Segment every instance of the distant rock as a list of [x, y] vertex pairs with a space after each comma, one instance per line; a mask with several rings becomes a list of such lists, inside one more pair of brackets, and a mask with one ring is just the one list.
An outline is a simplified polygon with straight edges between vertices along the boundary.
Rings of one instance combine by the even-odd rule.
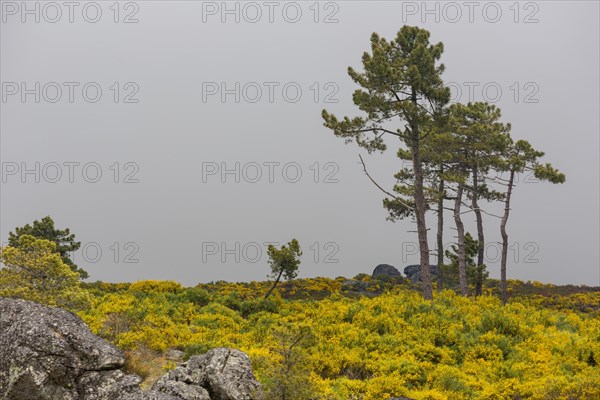
[[420, 265], [409, 265], [404, 268], [404, 270], [403, 270], [405, 275], [410, 278], [413, 275], [417, 272], [420, 271]]
[[[410, 279], [412, 283], [415, 283], [421, 281], [421, 269], [420, 265], [410, 265], [404, 268], [404, 273], [406, 277]], [[437, 278], [438, 274], [438, 266], [434, 264], [430, 266], [430, 272], [433, 279]]]
[[379, 264], [374, 270], [372, 274], [372, 277], [400, 277], [402, 276], [398, 269], [393, 266], [386, 264]]
[[[139, 385], [141, 380], [138, 376], [125, 374], [121, 369], [125, 363], [124, 352], [92, 333], [84, 322], [74, 314], [59, 308], [43, 306], [33, 302], [0, 297], [0, 393], [1, 399], [15, 400], [260, 400], [260, 385], [253, 375], [248, 355], [238, 350], [221, 348], [213, 349], [201, 356], [196, 356], [159, 379], [151, 391], [143, 392]], [[178, 352], [172, 356], [181, 356]]]

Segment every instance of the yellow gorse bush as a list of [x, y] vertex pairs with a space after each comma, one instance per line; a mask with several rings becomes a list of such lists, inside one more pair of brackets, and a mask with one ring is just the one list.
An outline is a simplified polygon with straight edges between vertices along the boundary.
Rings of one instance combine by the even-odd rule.
[[56, 244], [52, 241], [41, 239], [28, 235], [22, 235], [19, 239], [18, 246], [6, 246], [0, 249], [0, 296], [19, 298], [53, 306], [57, 306], [73, 310], [87, 307], [91, 299], [89, 293], [81, 288], [80, 281], [80, 275], [72, 270], [63, 260], [57, 250]]
[[[465, 298], [447, 290], [431, 301], [424, 301], [416, 291], [399, 288], [375, 297], [350, 298], [340, 294], [340, 281], [319, 278], [302, 280], [284, 284], [292, 299], [284, 299], [276, 293], [266, 303], [259, 300], [268, 288], [268, 283], [235, 284], [220, 282], [187, 289], [170, 282], [138, 282], [115, 290], [97, 291], [93, 308], [80, 314], [92, 329], [127, 350], [146, 348], [161, 352], [169, 348], [180, 348], [190, 355], [218, 346], [236, 347], [248, 353], [258, 378], [264, 382], [270, 382], [273, 367], [282, 361], [275, 332], [282, 327], [302, 328], [311, 332], [311, 339], [298, 348], [304, 361], [310, 366], [309, 382], [315, 398], [336, 400], [380, 400], [395, 396], [406, 396], [418, 399], [598, 399], [600, 395], [600, 323], [594, 313], [584, 313], [586, 307], [598, 307], [599, 293], [580, 294], [547, 300], [531, 297], [517, 298], [504, 307], [496, 297]], [[314, 294], [316, 300], [302, 294]]]

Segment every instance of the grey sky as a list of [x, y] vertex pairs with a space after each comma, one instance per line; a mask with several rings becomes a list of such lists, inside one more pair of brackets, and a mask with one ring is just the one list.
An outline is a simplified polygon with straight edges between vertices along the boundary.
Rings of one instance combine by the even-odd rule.
[[[365, 152], [336, 138], [321, 124], [322, 107], [341, 115], [357, 115], [350, 96], [356, 88], [345, 72], [348, 66], [360, 67], [360, 57], [369, 47], [369, 35], [375, 31], [390, 39], [404, 23], [429, 28], [433, 41], [444, 41], [445, 82], [454, 82], [455, 101], [476, 100], [491, 100], [503, 110], [503, 119], [513, 124], [513, 136], [527, 139], [546, 153], [546, 159], [568, 176], [564, 186], [521, 181], [516, 189], [510, 223], [509, 277], [559, 283], [599, 285], [599, 2], [593, 1], [513, 2], [427, 3], [427, 14], [419, 2], [364, 1], [320, 2], [226, 3], [239, 14], [223, 14], [222, 2], [168, 1], [120, 2], [117, 16], [113, 2], [76, 2], [71, 10], [60, 1], [54, 7], [39, 3], [39, 23], [21, 9], [22, 2], [2, 1], [1, 50], [1, 157], [2, 165], [0, 238], [4, 243], [11, 229], [50, 214], [59, 227], [70, 227], [88, 252], [75, 254], [75, 261], [90, 273], [92, 280], [125, 281], [144, 279], [174, 279], [189, 285], [204, 281], [264, 279], [268, 270], [264, 243], [299, 239], [304, 251], [301, 276], [354, 276], [384, 262], [400, 267], [417, 262], [415, 226], [409, 220], [390, 224], [381, 205], [382, 194], [369, 182], [357, 160]], [[370, 173], [389, 188], [400, 165], [392, 141], [386, 154], [365, 155]], [[490, 276], [499, 276], [498, 220], [486, 216]], [[221, 176], [223, 168], [233, 170], [239, 162], [239, 184], [234, 173]], [[34, 173], [21, 176], [24, 167], [35, 171], [39, 162], [39, 183]], [[474, 231], [473, 217], [466, 215], [467, 229]], [[22, 83], [31, 91], [22, 102]], [[98, 8], [103, 12], [96, 23], [91, 22]], [[451, 244], [453, 231], [448, 229], [445, 241]], [[93, 104], [97, 86], [103, 95]], [[497, 205], [487, 205], [489, 213], [499, 210]], [[222, 102], [222, 83], [229, 92]]]

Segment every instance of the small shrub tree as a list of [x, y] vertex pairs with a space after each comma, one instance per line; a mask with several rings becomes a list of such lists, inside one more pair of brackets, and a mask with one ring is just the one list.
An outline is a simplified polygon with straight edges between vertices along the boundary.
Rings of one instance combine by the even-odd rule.
[[41, 239], [28, 235], [24, 235], [19, 238], [17, 247], [7, 246], [1, 249], [0, 260], [4, 265], [0, 270], [0, 296], [19, 298], [53, 306], [57, 306], [72, 310], [88, 307], [90, 300], [90, 294], [80, 286], [80, 275], [63, 262], [61, 256], [56, 250], [56, 244], [52, 241]]
[[268, 249], [269, 261], [271, 268], [271, 277], [275, 279], [274, 283], [265, 295], [264, 299], [267, 299], [275, 288], [283, 276], [287, 280], [294, 279], [298, 273], [298, 268], [301, 262], [299, 258], [302, 254], [299, 243], [296, 239], [292, 239], [292, 241], [278, 249], [274, 245], [269, 245]]
[[[468, 284], [477, 287], [479, 279], [485, 280], [489, 274], [486, 270], [486, 265], [484, 264], [479, 265], [475, 262], [475, 258], [478, 254], [480, 246], [478, 241], [473, 238], [471, 234], [467, 232], [464, 237], [465, 253], [466, 275]], [[446, 257], [450, 260], [450, 264], [441, 266], [443, 267], [446, 284], [451, 285], [457, 285], [459, 282], [459, 262], [458, 249], [456, 245], [452, 245], [452, 251], [446, 250]]]
[[78, 267], [70, 258], [69, 253], [78, 250], [82, 243], [75, 241], [75, 235], [70, 233], [70, 230], [67, 228], [63, 230], [55, 229], [53, 220], [49, 215], [39, 220], [34, 220], [33, 225], [27, 224], [22, 227], [15, 227], [15, 233], [9, 231], [9, 245], [13, 247], [18, 247], [19, 243], [20, 237], [24, 235], [29, 235], [41, 239], [46, 239], [56, 244], [56, 250], [60, 255], [64, 263], [68, 265], [71, 269], [79, 274], [81, 280], [88, 278], [88, 273], [84, 270]]
[[308, 326], [302, 327], [283, 326], [273, 330], [272, 334], [276, 340], [277, 346], [270, 350], [279, 356], [280, 362], [272, 367], [268, 374], [268, 378], [265, 386], [266, 392], [266, 400], [305, 400], [313, 398], [314, 391], [310, 379], [310, 366], [308, 360], [303, 351], [303, 346], [309, 346], [314, 338], [314, 336]]

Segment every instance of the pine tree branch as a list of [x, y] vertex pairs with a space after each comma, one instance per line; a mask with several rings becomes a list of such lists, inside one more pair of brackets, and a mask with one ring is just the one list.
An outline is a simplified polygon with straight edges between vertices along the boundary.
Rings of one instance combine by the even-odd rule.
[[[459, 215], [465, 214], [470, 212], [474, 212], [476, 210], [473, 208], [468, 206], [467, 204], [463, 203], [464, 206], [470, 208], [458, 214]], [[487, 212], [484, 210], [480, 208], [478, 208], [478, 210], [487, 215], [489, 215], [498, 218], [502, 219], [502, 216], [500, 216]], [[455, 215], [457, 215], [456, 213]]]
[[355, 130], [348, 133], [360, 133], [371, 132], [376, 133], [377, 131], [381, 131], [385, 134], [386, 133], [396, 136], [400, 137], [400, 134], [397, 133], [383, 128], [371, 127], [373, 128], [369, 128], [357, 130]]
[[359, 153], [359, 158], [362, 164], [363, 168], [363, 170], [372, 183], [383, 192], [389, 196], [400, 202], [403, 206], [411, 210], [412, 211], [414, 211], [414, 208], [406, 203], [400, 198], [390, 193], [384, 189], [371, 177], [366, 168], [366, 166], [363, 159], [361, 155]]

